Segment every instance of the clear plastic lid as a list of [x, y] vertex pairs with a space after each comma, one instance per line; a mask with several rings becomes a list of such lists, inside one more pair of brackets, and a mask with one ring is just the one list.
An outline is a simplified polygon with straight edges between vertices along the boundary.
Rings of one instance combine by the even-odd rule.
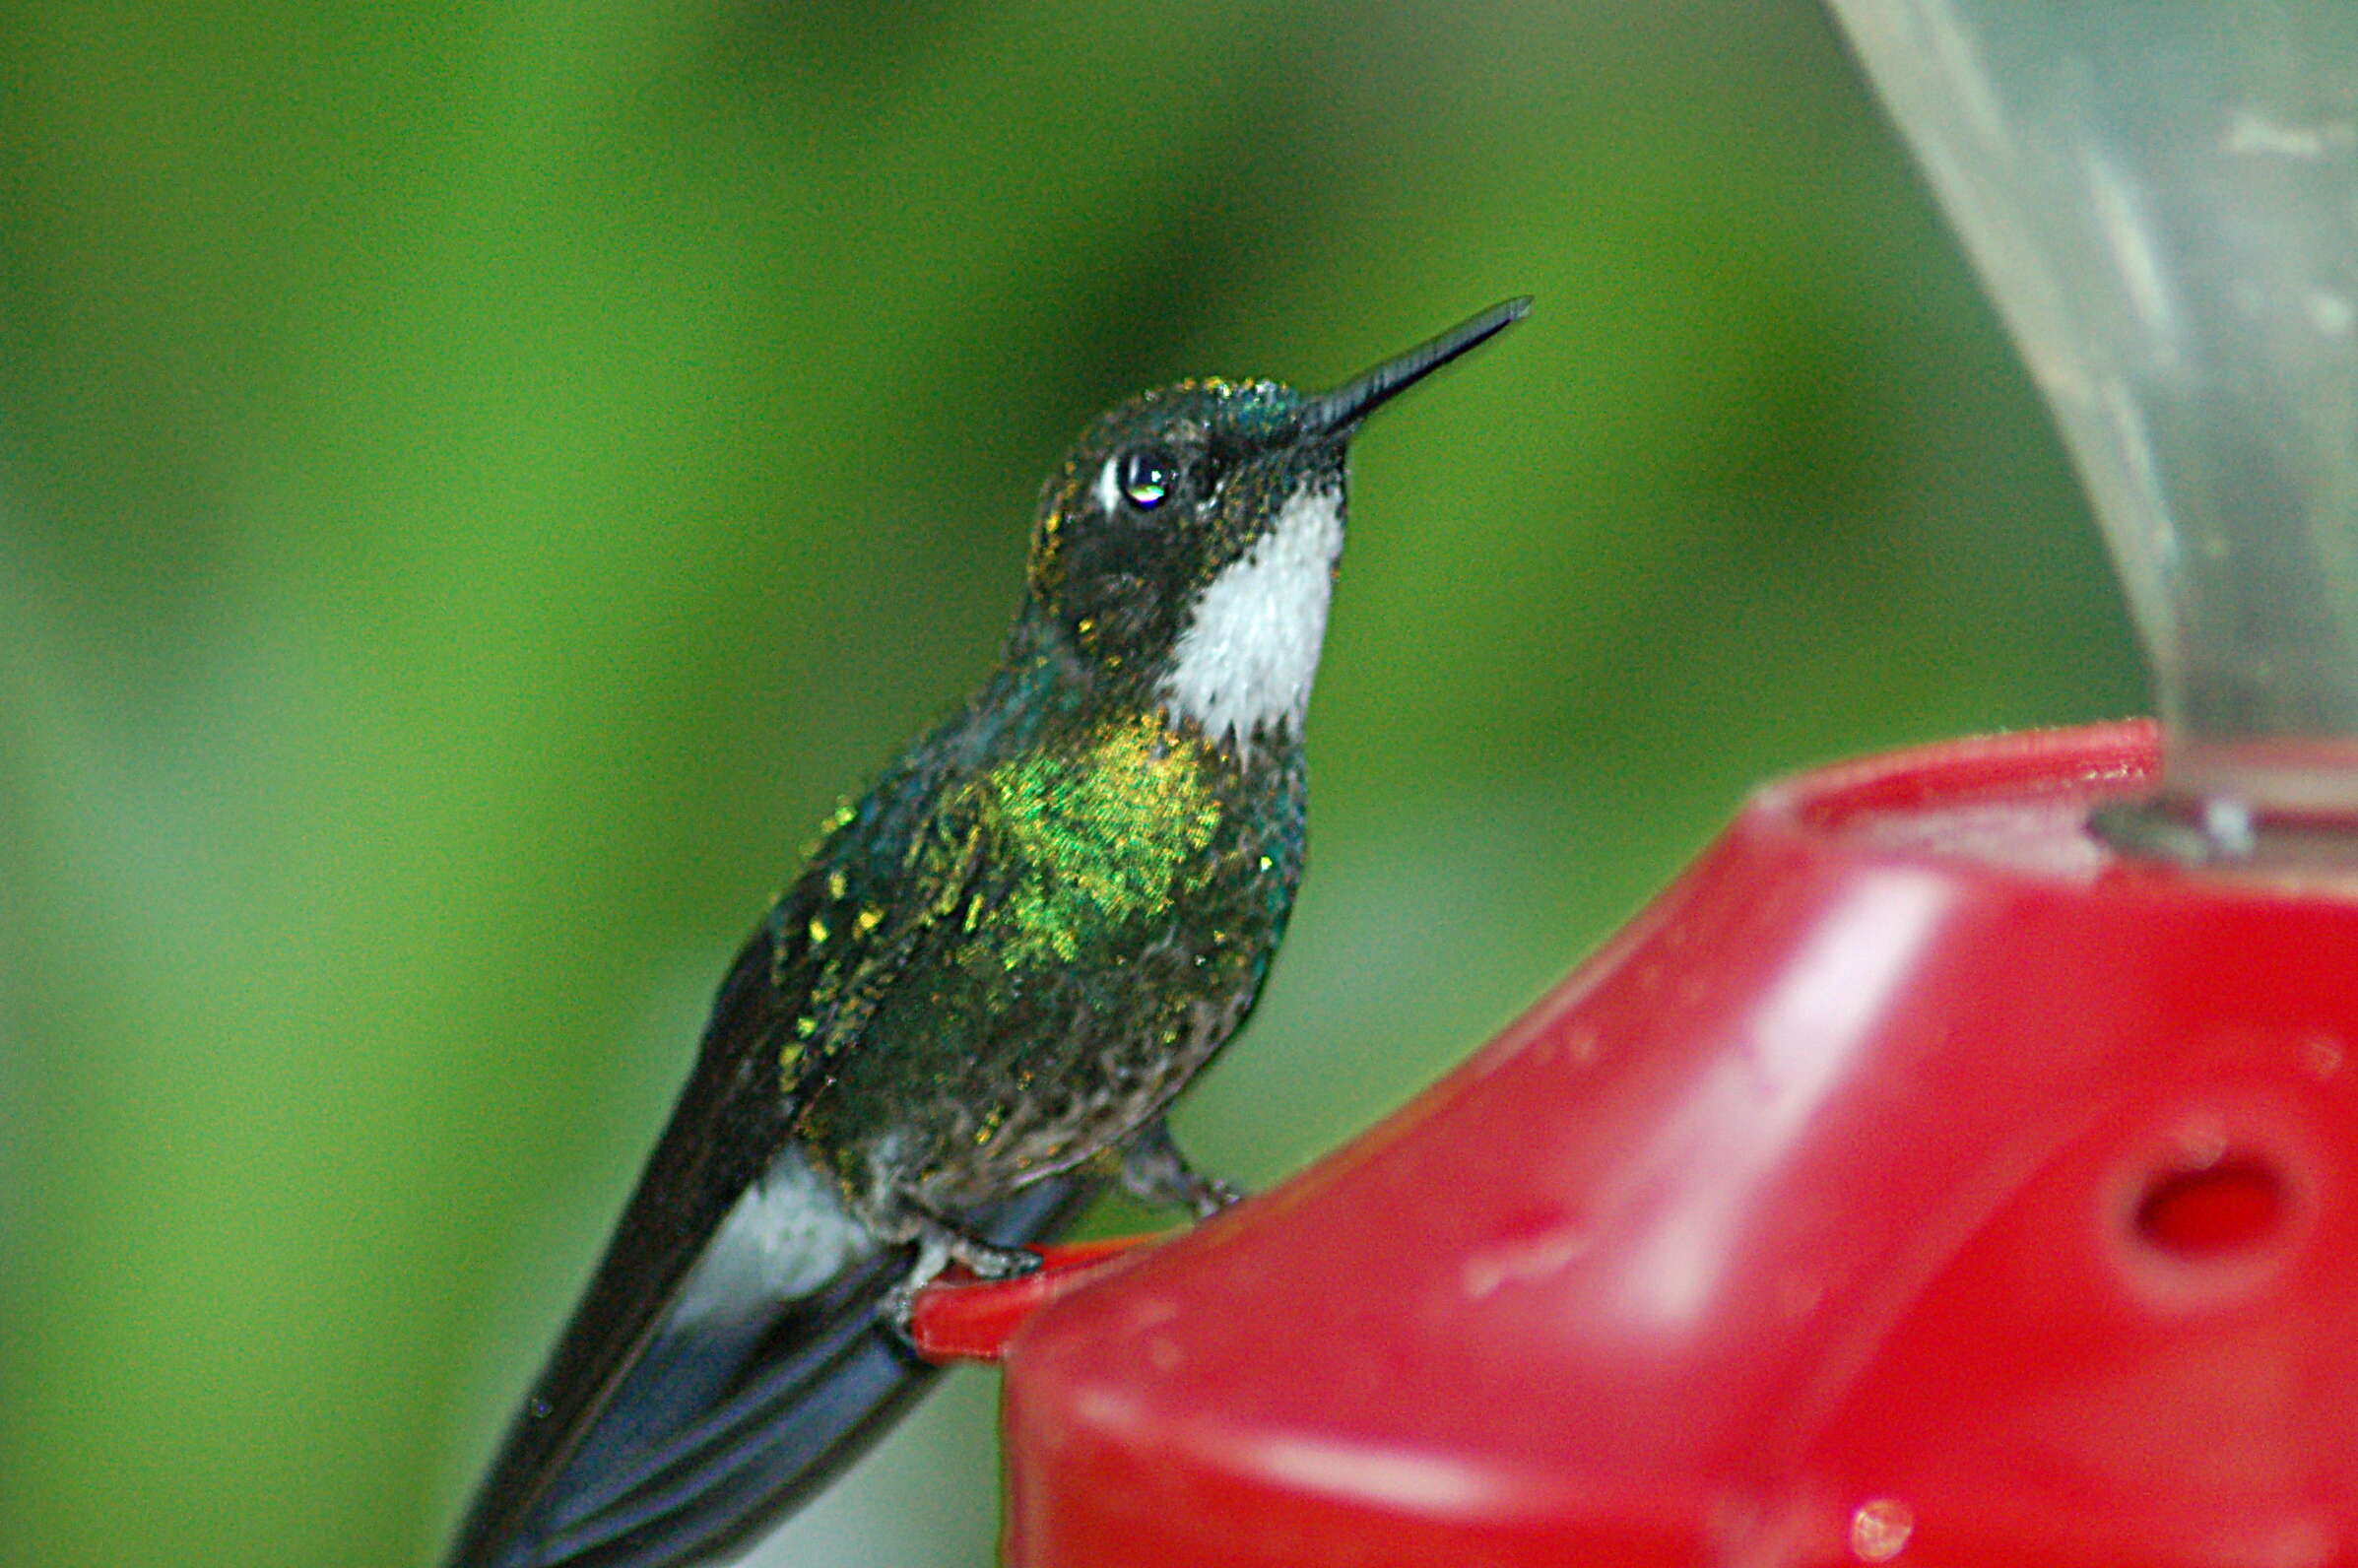
[[2147, 656], [2165, 735], [2165, 778], [2140, 841], [2200, 855], [2238, 855], [2266, 835], [2358, 846], [2358, 0], [1829, 0], [1963, 239], [2056, 415], [2097, 510]]

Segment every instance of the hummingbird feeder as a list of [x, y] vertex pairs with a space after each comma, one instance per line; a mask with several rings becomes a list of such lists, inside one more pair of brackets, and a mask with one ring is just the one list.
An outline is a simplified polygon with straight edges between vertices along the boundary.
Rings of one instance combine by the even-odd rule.
[[2358, 6], [2335, 0], [1832, 0], [1832, 6], [1998, 303], [2092, 494], [2152, 671], [2159, 721], [1957, 743], [1837, 766], [1766, 788], [1660, 899], [1503, 1035], [1378, 1128], [1267, 1196], [1169, 1244], [1004, 1284], [936, 1287], [918, 1306], [919, 1339], [941, 1353], [1005, 1354], [1008, 1561], [1016, 1568], [1937, 1564], [1944, 1568], [2322, 1568], [2358, 1562]]

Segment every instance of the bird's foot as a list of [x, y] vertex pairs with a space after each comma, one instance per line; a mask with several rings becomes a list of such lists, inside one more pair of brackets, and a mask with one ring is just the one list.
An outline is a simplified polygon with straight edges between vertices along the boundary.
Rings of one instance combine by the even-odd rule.
[[907, 1216], [911, 1234], [918, 1247], [917, 1257], [903, 1278], [885, 1295], [881, 1308], [885, 1321], [905, 1342], [910, 1339], [910, 1326], [917, 1294], [954, 1262], [982, 1279], [1006, 1279], [1029, 1274], [1043, 1266], [1041, 1256], [1025, 1248], [1002, 1246], [966, 1233], [930, 1214], [914, 1211]]
[[1146, 1203], [1188, 1208], [1198, 1219], [1208, 1218], [1244, 1198], [1242, 1190], [1221, 1179], [1206, 1176], [1193, 1169], [1175, 1144], [1164, 1120], [1158, 1116], [1134, 1135], [1124, 1150], [1120, 1179], [1126, 1189]]

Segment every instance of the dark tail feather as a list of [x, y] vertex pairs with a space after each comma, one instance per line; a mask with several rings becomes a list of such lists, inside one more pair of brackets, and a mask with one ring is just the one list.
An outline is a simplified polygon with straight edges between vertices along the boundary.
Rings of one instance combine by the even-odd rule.
[[[905, 1250], [862, 1258], [823, 1287], [732, 1339], [705, 1334], [657, 1337], [501, 1558], [501, 1568], [677, 1568], [726, 1553], [810, 1499], [861, 1454], [924, 1392], [937, 1371], [916, 1358], [878, 1316], [880, 1304], [909, 1264]], [[1005, 1246], [1037, 1242], [1061, 1228], [1093, 1193], [1093, 1181], [1060, 1177], [963, 1219], [973, 1232]]]

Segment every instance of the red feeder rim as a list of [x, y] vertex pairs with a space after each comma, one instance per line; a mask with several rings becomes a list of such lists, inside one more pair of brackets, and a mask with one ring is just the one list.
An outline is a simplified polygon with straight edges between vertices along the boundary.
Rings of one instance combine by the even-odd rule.
[[1124, 1260], [1040, 1309], [1007, 1343], [1008, 1560], [1017, 1568], [1637, 1564], [2328, 1565], [2358, 1560], [2358, 1077], [2343, 1068], [2358, 1027], [2358, 906], [2332, 887], [2196, 874], [2119, 858], [2083, 828], [2088, 806], [2135, 791], [2155, 766], [2147, 724], [1958, 743], [1831, 768], [1764, 791], [1675, 885], [1527, 1016], [1384, 1124], [1283, 1186], [1186, 1235]]

